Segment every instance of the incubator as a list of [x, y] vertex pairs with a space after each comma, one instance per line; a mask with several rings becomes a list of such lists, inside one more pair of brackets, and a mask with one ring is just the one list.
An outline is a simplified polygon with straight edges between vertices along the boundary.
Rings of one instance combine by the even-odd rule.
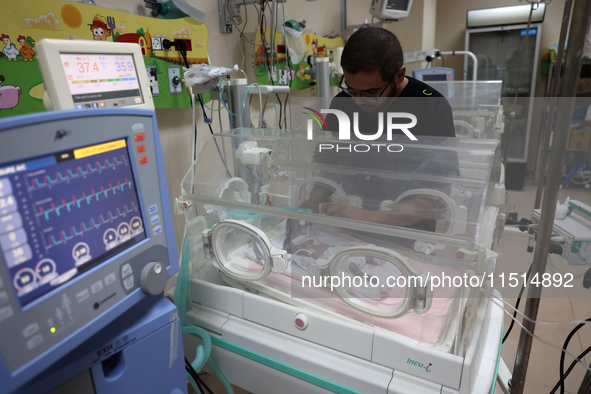
[[429, 85], [444, 95], [452, 107], [456, 136], [462, 138], [499, 139], [504, 131], [504, 120], [503, 107], [501, 103], [502, 81], [428, 81]]
[[[185, 323], [203, 327], [212, 334], [215, 358], [233, 383], [257, 393], [272, 392], [280, 383], [289, 392], [322, 392], [407, 393], [468, 393], [491, 392], [496, 374], [504, 313], [485, 296], [495, 293], [488, 283], [497, 263], [494, 248], [502, 233], [504, 193], [500, 187], [499, 140], [423, 137], [416, 141], [404, 138], [371, 144], [349, 144], [326, 137], [307, 140], [305, 132], [243, 128], [210, 137], [182, 181], [182, 196], [176, 200], [176, 209], [185, 213], [190, 254], [190, 302]], [[252, 380], [254, 370], [260, 379]]]

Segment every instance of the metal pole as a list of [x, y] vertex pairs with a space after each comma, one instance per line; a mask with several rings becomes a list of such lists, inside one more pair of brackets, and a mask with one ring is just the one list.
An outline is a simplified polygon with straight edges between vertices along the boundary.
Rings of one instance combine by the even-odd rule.
[[[591, 24], [591, 0], [578, 0], [576, 4], [580, 4], [571, 21], [564, 76], [560, 90], [561, 99], [558, 107], [553, 147], [550, 156], [547, 184], [544, 194], [540, 224], [534, 256], [532, 274], [541, 277], [545, 271], [554, 219], [556, 204], [556, 199], [561, 179], [561, 170], [564, 159], [570, 125], [574, 108], [576, 91], [580, 74], [585, 38]], [[512, 394], [522, 394], [524, 389], [532, 342], [532, 335], [535, 330], [535, 323], [533, 323], [537, 318], [542, 287], [530, 285], [525, 310], [524, 329], [522, 329], [518, 345], [512, 382]]]
[[546, 110], [546, 123], [541, 135], [538, 151], [540, 155], [538, 159], [538, 164], [539, 174], [538, 174], [536, 195], [534, 209], [539, 209], [540, 207], [542, 192], [544, 190], [547, 159], [547, 153], [550, 143], [550, 138], [553, 127], [554, 111], [561, 73], [565, 46], [569, 21], [571, 17], [573, 0], [566, 0], [563, 15], [559, 42], [556, 61], [550, 94], [550, 101]]
[[316, 58], [317, 87], [316, 85], [317, 91], [318, 103], [319, 109], [325, 109], [330, 107], [330, 102], [331, 98], [330, 91], [330, 66], [328, 58]]
[[251, 128], [250, 115], [250, 110], [248, 101], [245, 96], [248, 88], [246, 79], [233, 79], [229, 81], [227, 102], [230, 113], [229, 115], [232, 127], [233, 128]]

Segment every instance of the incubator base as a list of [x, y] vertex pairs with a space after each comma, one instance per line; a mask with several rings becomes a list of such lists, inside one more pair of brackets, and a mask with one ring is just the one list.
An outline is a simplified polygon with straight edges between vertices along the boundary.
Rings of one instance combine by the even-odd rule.
[[[422, 345], [399, 334], [365, 324], [300, 308], [238, 289], [191, 279], [192, 308], [187, 313], [187, 323], [203, 327], [214, 337], [213, 356], [233, 384], [256, 393], [276, 393], [279, 386], [284, 393], [324, 393], [331, 392], [354, 393], [454, 393], [458, 394], [491, 393], [496, 376], [503, 325], [503, 311], [486, 298], [481, 301], [464, 357], [459, 357], [435, 347]], [[308, 321], [305, 329], [297, 328], [296, 319]]]

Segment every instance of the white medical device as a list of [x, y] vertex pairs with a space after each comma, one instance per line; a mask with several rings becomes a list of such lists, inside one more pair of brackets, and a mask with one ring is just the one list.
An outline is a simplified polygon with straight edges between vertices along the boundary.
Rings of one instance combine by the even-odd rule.
[[409, 16], [410, 11], [412, 4], [412, 0], [373, 0], [370, 6], [370, 13], [374, 16], [380, 19], [389, 20], [398, 20], [403, 19]]
[[[556, 217], [554, 221], [552, 239], [555, 244], [561, 246], [562, 250], [561, 256], [567, 261], [569, 265], [587, 265], [591, 260], [591, 207], [579, 201], [573, 200], [569, 200], [566, 205], [568, 211], [564, 217]], [[532, 220], [534, 224], [539, 224], [541, 220], [541, 210], [537, 209], [532, 211]]]
[[454, 81], [454, 70], [450, 68], [438, 67], [430, 67], [428, 68], [419, 69], [413, 71], [413, 78], [426, 82], [439, 81]]
[[81, 40], [42, 39], [36, 45], [38, 61], [46, 90], [43, 101], [47, 110], [125, 107], [147, 109], [154, 109], [150, 87], [142, 54], [145, 49], [136, 44]]
[[[232, 383], [253, 392], [308, 393], [340, 392], [345, 393], [490, 393], [494, 381], [502, 332], [503, 312], [475, 288], [458, 284], [463, 279], [481, 283], [486, 292], [492, 292], [486, 279], [494, 270], [497, 255], [492, 251], [502, 222], [491, 188], [500, 178], [499, 140], [420, 137], [420, 141], [391, 140], [405, 145], [403, 152], [357, 148], [324, 151], [325, 143], [335, 144], [335, 140], [305, 139], [305, 131], [241, 129], [214, 135], [199, 154], [183, 180], [183, 193], [175, 206], [185, 211], [191, 260], [190, 298], [186, 321], [206, 329], [212, 336], [214, 358]], [[372, 221], [371, 216], [387, 218], [395, 214], [398, 204], [412, 205], [413, 201], [427, 201], [435, 219], [418, 220], [410, 227]], [[244, 160], [245, 145], [266, 150], [258, 160]], [[326, 213], [337, 206], [360, 215], [353, 219]], [[216, 146], [227, 147], [226, 155], [218, 153]], [[453, 283], [441, 283], [442, 277], [453, 278]]]

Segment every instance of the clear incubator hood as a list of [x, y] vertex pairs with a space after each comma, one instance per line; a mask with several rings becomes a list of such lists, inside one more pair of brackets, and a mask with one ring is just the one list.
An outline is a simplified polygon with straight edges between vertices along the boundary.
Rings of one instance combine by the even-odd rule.
[[231, 287], [329, 316], [333, 319], [376, 329], [389, 335], [460, 356], [465, 354], [485, 291], [489, 291], [487, 277], [494, 269], [496, 254], [492, 251], [501, 234], [504, 218], [500, 211], [504, 198], [498, 140], [427, 137], [412, 141], [404, 136], [385, 141], [338, 141], [329, 134], [309, 140], [305, 131], [293, 131], [243, 128], [211, 136], [184, 177], [178, 205], [184, 207], [187, 221], [192, 277], [215, 286]]

